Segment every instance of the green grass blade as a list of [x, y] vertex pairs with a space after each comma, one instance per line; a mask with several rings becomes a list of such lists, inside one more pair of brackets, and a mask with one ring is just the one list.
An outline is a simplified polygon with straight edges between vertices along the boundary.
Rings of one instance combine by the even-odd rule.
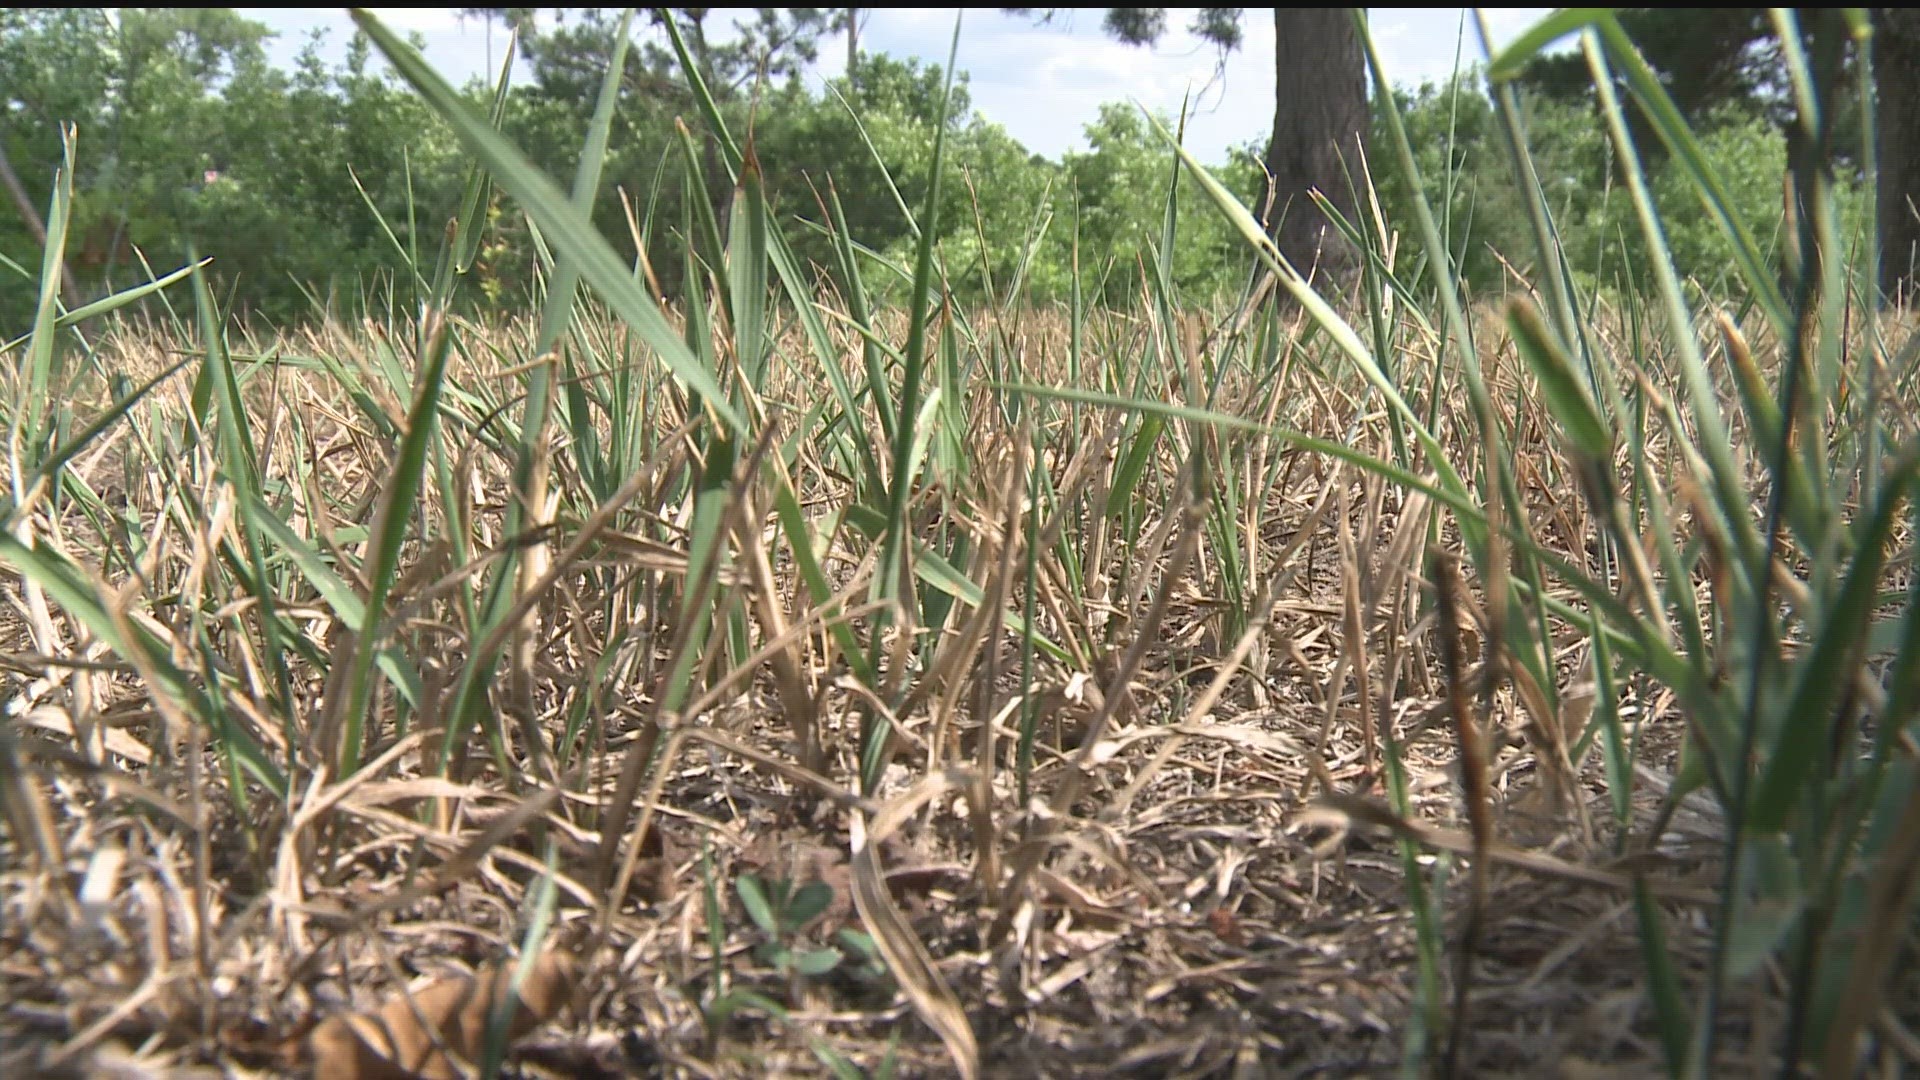
[[489, 169], [496, 181], [515, 198], [558, 248], [579, 261], [582, 279], [599, 293], [616, 315], [629, 324], [677, 377], [701, 394], [705, 408], [728, 429], [744, 434], [746, 424], [726, 402], [712, 373], [700, 365], [675, 333], [662, 312], [590, 221], [521, 153], [467, 108], [456, 92], [414, 50], [363, 9], [354, 9], [354, 20], [401, 74], [452, 127], [464, 146]]
[[1648, 989], [1655, 1021], [1670, 1076], [1676, 1078], [1684, 1076], [1691, 1037], [1687, 1009], [1666, 938], [1661, 910], [1644, 881], [1636, 879], [1634, 889], [1634, 905], [1638, 923], [1642, 955], [1648, 978]]
[[[1730, 437], [1718, 407], [1718, 396], [1701, 355], [1692, 320], [1639, 159], [1612, 87], [1612, 77], [1596, 39], [1589, 37], [1583, 42], [1601, 105], [1641, 229], [1651, 253], [1650, 264], [1668, 324], [1683, 386], [1694, 421], [1694, 437], [1708, 466], [1708, 477], [1719, 514], [1714, 526], [1739, 549], [1735, 573], [1743, 577], [1759, 560], [1759, 540], [1749, 512], [1747, 494], [1740, 483], [1741, 472], [1733, 453]], [[1750, 587], [1737, 580], [1743, 594]]]
[[1660, 136], [1692, 180], [1702, 204], [1730, 241], [1735, 261], [1744, 282], [1776, 333], [1788, 334], [1793, 323], [1774, 276], [1761, 255], [1748, 226], [1733, 210], [1734, 202], [1717, 173], [1708, 165], [1703, 151], [1656, 73], [1649, 67], [1614, 16], [1608, 13], [1594, 24], [1612, 58], [1622, 68], [1628, 85]]
[[255, 779], [278, 794], [287, 791], [286, 778], [251, 737], [236, 729], [219, 730], [211, 701], [186, 673], [172, 663], [166, 646], [133, 621], [113, 616], [82, 572], [63, 557], [47, 550], [28, 546], [9, 533], [0, 533], [0, 562], [8, 563], [39, 585], [65, 612], [81, 621], [98, 639], [157, 679], [158, 689], [186, 712], [221, 735], [221, 749], [233, 755]]
[[397, 577], [401, 549], [408, 533], [417, 495], [422, 488], [435, 435], [449, 349], [450, 329], [444, 316], [437, 316], [428, 338], [405, 434], [402, 438], [375, 519], [370, 560], [367, 569], [366, 631], [357, 635], [347, 689], [341, 700], [343, 727], [328, 727], [343, 732], [340, 746], [327, 749], [336, 765], [335, 775], [351, 776], [359, 764], [364, 726], [371, 697], [370, 675], [387, 598]]
[[767, 333], [769, 212], [759, 163], [750, 148], [735, 189], [733, 210], [729, 219], [729, 247], [727, 265], [736, 361], [746, 384], [757, 395], [765, 393], [770, 341]]
[[1568, 8], [1555, 11], [1522, 33], [1491, 59], [1487, 69], [1487, 78], [1497, 82], [1508, 81], [1520, 75], [1526, 66], [1548, 46], [1564, 37], [1593, 25], [1611, 12], [1611, 8]]
[[118, 423], [159, 384], [176, 374], [191, 361], [192, 357], [182, 357], [115, 401], [79, 431], [71, 435], [47, 454], [22, 481], [20, 489], [7, 497], [6, 514], [0, 520], [0, 528], [11, 532], [18, 523], [15, 519], [20, 507], [33, 498], [34, 491], [43, 481], [50, 482], [67, 463], [84, 451]]
[[[17, 492], [24, 490], [18, 486], [20, 474], [37, 463], [50, 433], [44, 412], [60, 379], [60, 354], [56, 341], [60, 286], [65, 270], [65, 248], [73, 191], [75, 129], [62, 125], [62, 163], [57, 169], [48, 211], [38, 298], [24, 362], [27, 370], [27, 397], [24, 403], [24, 424], [17, 419], [12, 445], [15, 457], [12, 463]], [[28, 457], [24, 462], [18, 456], [23, 444]]]
[[1920, 449], [1909, 452], [1887, 471], [1871, 516], [1858, 526], [1853, 560], [1840, 593], [1813, 637], [1811, 652], [1798, 663], [1798, 684], [1783, 715], [1778, 739], [1760, 756], [1764, 763], [1751, 799], [1748, 821], [1752, 831], [1763, 834], [1784, 828], [1801, 798], [1808, 794], [1814, 768], [1827, 758], [1828, 726], [1821, 722], [1850, 681], [1838, 675], [1852, 669], [1855, 657], [1861, 654], [1874, 610], [1882, 601], [1879, 588], [1888, 543], [1896, 527], [1898, 514], [1920, 469]]

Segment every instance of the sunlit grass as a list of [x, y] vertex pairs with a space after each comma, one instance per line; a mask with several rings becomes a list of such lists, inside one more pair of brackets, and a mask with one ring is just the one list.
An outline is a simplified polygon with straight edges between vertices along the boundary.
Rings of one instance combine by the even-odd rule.
[[[433, 265], [410, 266], [418, 314], [258, 340], [235, 333], [193, 267], [67, 315], [57, 285], [70, 187], [56, 184], [35, 324], [8, 350], [10, 483], [0, 553], [18, 585], [6, 646], [35, 682], [3, 740], [10, 857], [34, 873], [20, 909], [84, 919], [102, 903], [65, 870], [98, 857], [75, 776], [167, 823], [167, 867], [196, 912], [176, 958], [203, 987], [233, 966], [236, 935], [253, 942], [254, 991], [293, 980], [324, 944], [440, 895], [542, 900], [496, 929], [529, 957], [551, 946], [583, 951], [604, 978], [643, 945], [634, 905], [677, 857], [660, 836], [664, 816], [701, 819], [714, 843], [746, 840], [675, 799], [721, 771], [848, 816], [848, 902], [897, 989], [964, 1075], [995, 1066], [968, 1014], [1011, 988], [1045, 1001], [1034, 912], [1073, 894], [1070, 870], [1129, 869], [1109, 887], [1175, 925], [1196, 911], [1100, 836], [1140, 816], [1188, 742], [1297, 770], [1287, 818], [1390, 829], [1412, 934], [1399, 1053], [1405, 1072], [1497, 1061], [1500, 1018], [1472, 1008], [1474, 955], [1503, 922], [1497, 865], [1619, 892], [1632, 906], [1646, 1010], [1633, 1018], [1671, 1076], [1718, 1074], [1732, 1061], [1822, 1062], [1831, 1076], [1892, 1047], [1858, 1038], [1910, 930], [1920, 828], [1910, 728], [1920, 703], [1913, 354], [1836, 256], [1786, 286], [1610, 15], [1563, 11], [1493, 62], [1496, 81], [1551, 38], [1579, 31], [1650, 265], [1648, 297], [1597, 301], [1567, 271], [1511, 89], [1493, 86], [1545, 274], [1499, 302], [1465, 296], [1434, 213], [1340, 224], [1366, 256], [1362, 285], [1334, 299], [1300, 279], [1249, 211], [1183, 150], [1169, 156], [1166, 228], [1140, 250], [1138, 305], [1040, 310], [1021, 303], [1018, 268], [994, 268], [1006, 295], [970, 306], [949, 295], [929, 189], [905, 304], [870, 306], [872, 260], [840, 234], [836, 267], [797, 266], [754, 160], [692, 79], [735, 191], [725, 227], [699, 204], [679, 223], [687, 293], [666, 308], [590, 223], [622, 56], [617, 54], [569, 191], [542, 175], [497, 130], [505, 78], [483, 118], [371, 16], [355, 17], [475, 159], [456, 225]], [[1289, 303], [1193, 304], [1171, 282], [1177, 186], [1191, 183], [1230, 221]], [[710, 853], [704, 856], [707, 954], [679, 974], [713, 1056], [742, 1005], [775, 1018], [838, 1075], [882, 1060], [807, 1029], [797, 974], [787, 1002], [733, 988]], [[537, 310], [497, 326], [456, 316], [495, 185], [532, 221], [545, 250]], [[937, 956], [901, 910], [882, 860], [913, 830], [951, 846], [950, 956]], [[1735, 251], [1741, 302], [1701, 306], [1664, 255], [1663, 215], [1706, 211]], [[1698, 207], [1655, 206], [1622, 117], [1639, 107], [1697, 184]], [[1798, 251], [1842, 252], [1824, 174], [1806, 165]], [[1525, 774], [1569, 849], [1508, 836]], [[1371, 166], [1424, 191], [1396, 122]], [[316, 905], [372, 880], [381, 887], [344, 915]], [[1423, 781], [1452, 757], [1463, 807]], [[164, 305], [151, 323], [106, 317], [133, 301]], [[674, 152], [705, 191], [692, 137]]]

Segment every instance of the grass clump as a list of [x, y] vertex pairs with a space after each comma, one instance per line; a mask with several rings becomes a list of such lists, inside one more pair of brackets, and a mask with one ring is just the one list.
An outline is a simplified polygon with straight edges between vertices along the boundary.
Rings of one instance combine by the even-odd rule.
[[[10, 486], [0, 545], [15, 600], [3, 620], [15, 702], [4, 729], [7, 1032], [42, 1069], [100, 1067], [122, 1041], [155, 1062], [320, 1068], [311, 1026], [446, 967], [435, 987], [533, 985], [556, 1034], [530, 1038], [508, 992], [422, 1053], [570, 1072], [1207, 1075], [1265, 1060], [1281, 1071], [1530, 1072], [1541, 1058], [1690, 1077], [1739, 1070], [1900, 1068], [1919, 1017], [1901, 988], [1920, 838], [1911, 726], [1920, 702], [1911, 331], [1859, 290], [1820, 159], [1824, 62], [1790, 57], [1805, 153], [1794, 161], [1796, 256], [1780, 274], [1612, 15], [1563, 11], [1492, 62], [1493, 99], [1543, 273], [1500, 304], [1468, 305], [1435, 214], [1339, 224], [1366, 254], [1361, 284], [1335, 304], [1302, 280], [1235, 195], [1175, 145], [1162, 234], [1142, 248], [1137, 305], [1030, 307], [1017, 265], [985, 303], [953, 303], [938, 235], [944, 143], [936, 135], [902, 304], [870, 306], [876, 259], [836, 232], [834, 265], [802, 267], [765, 197], [763, 163], [686, 70], [718, 157], [679, 147], [692, 189], [717, 165], [735, 194], [724, 226], [695, 199], [682, 212], [684, 297], [667, 309], [590, 223], [623, 55], [617, 52], [566, 191], [498, 134], [506, 76], [483, 117], [372, 17], [355, 17], [474, 160], [438, 259], [406, 268], [425, 291], [419, 314], [258, 340], [232, 331], [196, 264], [77, 312], [57, 299], [69, 188], [56, 186], [35, 320], [9, 351]], [[1506, 74], [1542, 43], [1578, 32], [1648, 262], [1646, 295], [1599, 302], [1568, 267]], [[488, 324], [458, 315], [496, 185], [541, 239], [540, 303], [522, 319]], [[1170, 269], [1194, 190], [1237, 232], [1270, 284], [1217, 311], [1186, 303]], [[1702, 212], [1720, 228], [1738, 284], [1704, 308], [1667, 255], [1665, 215]], [[1641, 174], [1614, 75], [1692, 180], [1693, 207], [1668, 207]], [[1415, 152], [1391, 110], [1373, 168], [1426, 191]], [[160, 318], [104, 318], [139, 300]]]

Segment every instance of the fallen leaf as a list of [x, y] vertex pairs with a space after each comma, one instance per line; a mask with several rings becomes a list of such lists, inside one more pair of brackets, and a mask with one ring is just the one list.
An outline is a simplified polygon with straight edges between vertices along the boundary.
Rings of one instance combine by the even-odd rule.
[[938, 1033], [963, 1080], [974, 1080], [980, 1075], [978, 1042], [966, 1013], [920, 939], [909, 929], [889, 892], [875, 848], [919, 808], [958, 786], [957, 773], [935, 773], [886, 805], [870, 827], [857, 811], [849, 817], [850, 873], [854, 904], [863, 925], [899, 986], [923, 1020]]
[[1244, 939], [1234, 913], [1223, 907], [1214, 909], [1208, 916], [1208, 923], [1215, 935], [1225, 944], [1237, 947], [1243, 945]]
[[[353, 1080], [456, 1080], [464, 1075], [446, 1051], [451, 1051], [471, 1065], [483, 1057], [489, 1018], [496, 1004], [512, 987], [515, 961], [487, 965], [478, 975], [438, 978], [414, 991], [394, 994], [375, 1012], [337, 1015], [323, 1021], [288, 1046], [289, 1065], [312, 1076]], [[556, 949], [541, 955], [519, 989], [519, 1000], [507, 1025], [506, 1041], [510, 1044], [554, 1016], [565, 1003], [579, 964], [574, 956]]]

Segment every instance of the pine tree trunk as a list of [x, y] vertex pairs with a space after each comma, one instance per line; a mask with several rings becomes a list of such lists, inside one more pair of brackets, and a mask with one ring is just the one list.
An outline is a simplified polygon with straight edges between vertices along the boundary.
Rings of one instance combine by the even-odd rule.
[[1342, 282], [1358, 269], [1358, 254], [1314, 204], [1308, 193], [1316, 188], [1351, 221], [1357, 221], [1353, 189], [1363, 185], [1360, 163], [1368, 123], [1366, 62], [1350, 9], [1275, 8], [1276, 50], [1275, 116], [1266, 164], [1274, 181], [1274, 200], [1269, 219], [1279, 249], [1298, 271], [1315, 281]]
[[1878, 223], [1880, 246], [1879, 288], [1888, 302], [1912, 302], [1920, 281], [1920, 166], [1920, 10], [1909, 8], [1876, 9], [1873, 65], [1877, 97]]

